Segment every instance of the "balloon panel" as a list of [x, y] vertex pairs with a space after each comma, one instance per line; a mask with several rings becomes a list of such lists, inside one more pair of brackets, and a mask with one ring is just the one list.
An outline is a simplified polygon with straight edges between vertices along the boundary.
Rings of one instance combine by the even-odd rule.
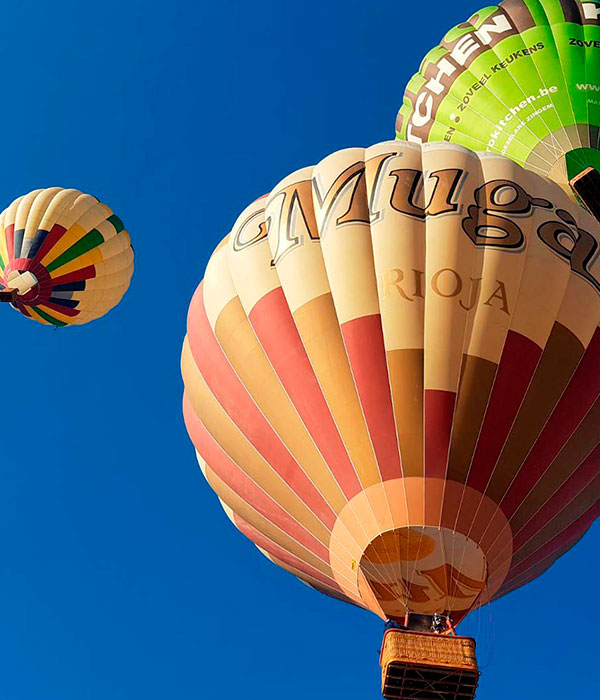
[[600, 420], [598, 223], [553, 183], [498, 155], [472, 152], [454, 144], [415, 144], [393, 141], [362, 149], [343, 150], [284, 179], [269, 196], [251, 203], [216, 250], [190, 306], [182, 360], [185, 420], [205, 474], [238, 528], [275, 562], [317, 589], [369, 609], [383, 617], [401, 617], [406, 612], [451, 612], [454, 618], [535, 578], [581, 537], [598, 513]]
[[498, 5], [485, 8], [448, 32], [440, 44], [426, 55], [417, 74], [409, 82], [396, 124], [397, 137], [415, 142], [442, 141], [460, 144], [476, 150], [486, 150], [505, 155], [537, 173], [550, 176], [568, 191], [568, 180], [589, 166], [600, 168], [599, 136], [600, 118], [600, 23], [600, 9], [595, 3], [576, 0], [506, 0]]

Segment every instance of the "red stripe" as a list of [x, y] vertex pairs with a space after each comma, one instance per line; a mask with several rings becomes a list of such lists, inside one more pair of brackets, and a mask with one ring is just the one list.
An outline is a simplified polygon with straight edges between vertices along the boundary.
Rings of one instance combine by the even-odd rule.
[[508, 584], [520, 575], [546, 558], [556, 555], [554, 561], [558, 556], [558, 552], [563, 552], [566, 545], [578, 541], [600, 513], [600, 501], [597, 501], [593, 506], [559, 534], [545, 545], [532, 554], [510, 570], [504, 585]]
[[195, 413], [188, 397], [184, 393], [183, 410], [186, 427], [195, 447], [214, 473], [241, 498], [261, 515], [322, 560], [329, 562], [328, 549], [266, 493], [229, 457], [215, 440]]
[[80, 314], [80, 310], [76, 308], [66, 307], [59, 304], [56, 304], [48, 300], [44, 300], [42, 304], [38, 305], [41, 307], [46, 307], [51, 310], [70, 317], [74, 317]]
[[315, 590], [320, 593], [328, 596], [347, 604], [366, 609], [366, 605], [362, 605], [355, 601], [349, 598], [342, 593], [337, 593], [336, 591], [329, 588], [322, 587], [318, 584], [311, 582], [307, 583]]
[[333, 589], [337, 591], [342, 592], [335, 580], [324, 575], [324, 574], [289, 552], [262, 533], [241, 517], [234, 513], [234, 521], [239, 530], [255, 544], [287, 565]]
[[581, 360], [571, 380], [537, 441], [502, 501], [502, 509], [509, 518], [516, 511], [526, 494], [532, 489], [575, 432], [578, 426], [590, 410], [600, 394], [600, 332], [597, 330]]
[[326, 525], [331, 529], [335, 520], [335, 514], [279, 438], [256, 405], [244, 386], [238, 378], [218, 343], [209, 322], [203, 302], [203, 284], [200, 284], [190, 304], [188, 319], [188, 336], [193, 357], [198, 368], [216, 399], [253, 446], [257, 449], [296, 493], [307, 506]]
[[527, 585], [546, 572], [555, 562], [561, 556], [570, 550], [581, 538], [577, 537], [560, 551], [557, 554], [547, 558], [519, 577], [510, 580], [510, 584], [503, 585], [494, 597], [494, 601], [506, 595]]
[[572, 501], [585, 492], [586, 488], [600, 475], [600, 444], [554, 494], [548, 501], [525, 525], [514, 538], [514, 549], [516, 554], [517, 550], [534, 537], [558, 514], [567, 507], [572, 508]]
[[349, 321], [341, 325], [342, 334], [369, 432], [379, 467], [380, 474], [383, 480], [402, 477], [402, 473], [385, 350], [380, 314], [374, 314]]
[[283, 293], [279, 286], [263, 297], [254, 307], [249, 315], [249, 319], [262, 346], [291, 400], [345, 495], [349, 500], [361, 490], [361, 486], [345, 448], [313, 370]]
[[17, 301], [17, 307], [21, 313], [25, 315], [27, 317], [31, 318], [31, 314], [26, 305], [25, 305], [18, 300]]
[[533, 376], [542, 352], [540, 347], [524, 336], [509, 330], [480, 435], [469, 473], [468, 485], [483, 493], [487, 486], [497, 461]]
[[424, 402], [425, 454], [425, 476], [441, 478], [445, 476], [449, 450], [456, 398], [455, 392], [436, 390], [425, 390]]
[[5, 228], [5, 235], [7, 247], [8, 256], [7, 267], [14, 259], [14, 233], [15, 227], [14, 223]]
[[67, 229], [59, 224], [54, 224], [50, 230], [46, 238], [32, 260], [41, 261], [45, 256], [64, 234]]
[[582, 532], [575, 532], [563, 546], [539, 562], [533, 565], [520, 576], [512, 578], [504, 584], [494, 598], [497, 599], [528, 584], [546, 572], [559, 558], [565, 554], [580, 541], [587, 531], [586, 529]]
[[56, 278], [52, 278], [52, 285], [56, 286], [73, 282], [96, 278], [96, 271], [95, 266], [88, 266]]

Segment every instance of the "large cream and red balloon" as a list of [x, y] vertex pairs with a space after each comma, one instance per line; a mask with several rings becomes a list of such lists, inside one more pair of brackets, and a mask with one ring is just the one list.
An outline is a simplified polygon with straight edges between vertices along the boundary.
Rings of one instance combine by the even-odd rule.
[[235, 525], [271, 559], [317, 589], [372, 610], [383, 617], [400, 617], [407, 613], [449, 613], [456, 622], [472, 608], [517, 588], [542, 573], [580, 538], [598, 514], [600, 438], [600, 308], [597, 222], [554, 184], [497, 155], [475, 153], [455, 145], [387, 142], [364, 149], [343, 150], [283, 180], [268, 197], [250, 204], [215, 251], [191, 303], [183, 359], [185, 420], [204, 472]]

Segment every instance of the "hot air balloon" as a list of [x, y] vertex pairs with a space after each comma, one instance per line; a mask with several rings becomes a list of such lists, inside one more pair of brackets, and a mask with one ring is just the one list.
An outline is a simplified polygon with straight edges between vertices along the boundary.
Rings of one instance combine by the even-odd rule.
[[128, 288], [133, 271], [133, 252], [129, 236], [118, 216], [107, 206], [92, 196], [76, 190], [55, 187], [36, 190], [15, 200], [0, 216], [0, 300], [9, 302], [26, 317], [48, 325], [63, 326], [86, 323], [102, 316], [117, 305]]
[[485, 150], [508, 156], [524, 167], [552, 178], [574, 196], [568, 184], [571, 180], [581, 198], [600, 217], [600, 159], [600, 5], [579, 0], [505, 0], [498, 5], [485, 8], [449, 31], [441, 42], [424, 57], [418, 73], [409, 81], [396, 124], [397, 137], [415, 142], [440, 141], [455, 143], [477, 150]]
[[382, 653], [384, 695], [398, 698], [413, 681], [417, 688], [453, 686], [457, 692], [442, 697], [472, 697], [478, 680], [472, 640], [450, 634], [468, 612], [533, 580], [581, 538], [599, 512], [600, 456], [600, 302], [599, 223], [554, 183], [494, 153], [476, 153], [455, 144], [390, 141], [364, 149], [345, 149], [287, 177], [268, 196], [251, 203], [213, 253], [190, 305], [182, 359], [185, 421], [203, 472], [234, 525], [274, 562], [319, 591], [367, 609], [391, 622]]

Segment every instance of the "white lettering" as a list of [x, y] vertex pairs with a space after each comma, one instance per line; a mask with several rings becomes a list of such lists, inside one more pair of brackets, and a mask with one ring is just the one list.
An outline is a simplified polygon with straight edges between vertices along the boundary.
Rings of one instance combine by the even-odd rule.
[[491, 44], [492, 40], [492, 34], [504, 33], [512, 28], [506, 16], [500, 15], [494, 18], [492, 23], [482, 25], [480, 29], [475, 32], [475, 36], [479, 39], [482, 44], [487, 45]]
[[[414, 112], [411, 121], [417, 127], [421, 127], [426, 125], [430, 121], [433, 110], [433, 99], [432, 95], [422, 92], [416, 100]], [[420, 110], [423, 105], [425, 107], [425, 111]]]
[[469, 56], [477, 50], [480, 46], [472, 37], [472, 35], [466, 35], [457, 42], [450, 55], [452, 59], [456, 61], [459, 65], [464, 66]]
[[407, 139], [408, 141], [421, 144], [423, 141], [420, 137], [412, 132], [413, 125], [409, 124], [407, 128]]
[[445, 57], [437, 64], [438, 72], [437, 76], [429, 80], [425, 87], [437, 95], [439, 95], [444, 91], [445, 87], [439, 79], [443, 76], [450, 76], [455, 72], [456, 68]]

